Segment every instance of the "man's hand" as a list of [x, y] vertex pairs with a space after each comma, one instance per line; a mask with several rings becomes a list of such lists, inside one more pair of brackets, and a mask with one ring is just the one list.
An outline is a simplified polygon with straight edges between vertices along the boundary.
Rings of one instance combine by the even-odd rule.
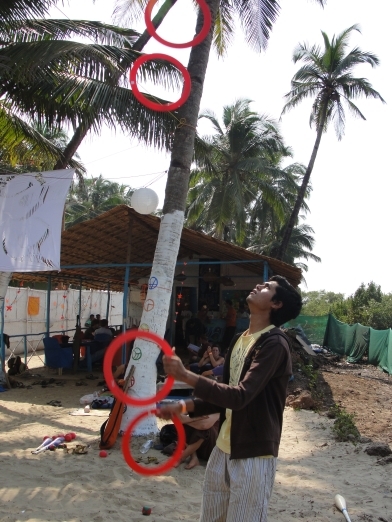
[[171, 376], [175, 379], [180, 381], [185, 382], [187, 371], [184, 366], [181, 360], [175, 353], [175, 348], [173, 348], [173, 355], [170, 357], [163, 355], [163, 364], [165, 373]]

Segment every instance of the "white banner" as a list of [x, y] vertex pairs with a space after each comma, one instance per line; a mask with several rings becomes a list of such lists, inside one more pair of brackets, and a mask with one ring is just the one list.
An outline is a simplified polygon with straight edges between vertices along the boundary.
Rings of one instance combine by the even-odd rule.
[[61, 229], [63, 212], [66, 198], [74, 173], [72, 169], [35, 173], [29, 173], [17, 175], [0, 175], [0, 271], [17, 272], [59, 270], [60, 264]]

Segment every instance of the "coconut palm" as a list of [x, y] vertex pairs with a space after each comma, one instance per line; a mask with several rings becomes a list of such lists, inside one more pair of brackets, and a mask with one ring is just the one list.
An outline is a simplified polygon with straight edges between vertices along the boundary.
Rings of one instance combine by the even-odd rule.
[[[51, 128], [39, 124], [33, 121], [29, 123], [16, 114], [5, 101], [0, 101], [0, 173], [19, 173], [52, 170], [59, 158], [61, 158], [68, 139], [67, 134], [61, 129], [55, 127]], [[77, 173], [81, 176], [84, 171], [84, 167], [73, 158], [67, 163], [71, 168], [75, 168]]]
[[294, 63], [301, 61], [303, 65], [294, 76], [291, 82], [291, 90], [286, 96], [287, 101], [283, 109], [282, 114], [294, 108], [304, 99], [310, 97], [314, 98], [310, 119], [310, 126], [314, 125], [316, 132], [316, 139], [307, 169], [280, 246], [277, 252], [277, 259], [283, 259], [287, 250], [291, 234], [297, 222], [300, 209], [314, 165], [322, 136], [327, 129], [330, 122], [334, 121], [338, 140], [344, 136], [345, 116], [344, 105], [348, 108], [353, 115], [365, 120], [364, 116], [357, 106], [352, 101], [361, 96], [378, 99], [384, 102], [383, 98], [371, 85], [367, 79], [353, 76], [353, 69], [359, 64], [368, 64], [375, 68], [379, 63], [378, 58], [372, 53], [362, 51], [356, 47], [347, 52], [350, 36], [353, 31], [359, 31], [359, 26], [353, 25], [330, 40], [326, 33], [322, 32], [324, 46], [322, 50], [317, 44], [310, 47], [306, 44], [300, 44], [295, 50], [293, 56]]
[[133, 189], [126, 185], [113, 182], [104, 178], [100, 175], [99, 177], [90, 179], [84, 179], [82, 183], [75, 184], [70, 191], [65, 208], [65, 227], [68, 228], [76, 224], [93, 218], [103, 213], [120, 204], [126, 204], [130, 205], [131, 197], [133, 193]]
[[[130, 66], [140, 55], [139, 50], [133, 49], [133, 45], [137, 46], [140, 35], [135, 31], [93, 21], [30, 19], [26, 17], [13, 18], [11, 23], [0, 23], [0, 93], [12, 107], [49, 125], [73, 124], [74, 135], [54, 168], [63, 168], [68, 164], [87, 132], [91, 129], [98, 132], [104, 123], [113, 128], [119, 127], [130, 135], [155, 146], [168, 148], [171, 142], [170, 138], [175, 126], [173, 116], [147, 109], [137, 101], [127, 86], [126, 74]], [[179, 73], [170, 63], [154, 60], [147, 63], [142, 72], [144, 78], [171, 88], [179, 85]], [[81, 43], [68, 40], [73, 36], [89, 38], [95, 43]]]
[[199, 117], [209, 119], [216, 134], [197, 139], [195, 150], [195, 162], [196, 166], [191, 175], [186, 216], [188, 226], [204, 230], [217, 238], [242, 244], [246, 236], [247, 223], [250, 212], [258, 200], [263, 199], [265, 203], [269, 204], [274, 214], [282, 219], [284, 214], [284, 204], [275, 182], [280, 177], [285, 177], [285, 171], [278, 168], [281, 158], [290, 155], [290, 151], [284, 144], [276, 123], [267, 116], [258, 114], [250, 109], [250, 100], [242, 99], [223, 109], [223, 126], [213, 112], [207, 111]]
[[[297, 267], [306, 272], [308, 271], [308, 266], [303, 260], [308, 261], [309, 259], [316, 262], [321, 262], [321, 258], [314, 254], [313, 251], [315, 241], [314, 236], [314, 231], [312, 227], [304, 223], [294, 227], [286, 253], [283, 261]], [[285, 226], [276, 229], [270, 228], [264, 235], [264, 244], [259, 243], [259, 239], [258, 235], [250, 238], [250, 242], [254, 244], [247, 249], [254, 252], [266, 255], [272, 257], [276, 257], [276, 252], [280, 245], [285, 230]]]
[[[160, 229], [151, 273], [151, 277], [156, 277], [160, 284], [148, 290], [147, 301], [156, 303], [152, 309], [144, 310], [141, 321], [163, 338], [166, 327], [175, 267], [183, 224], [194, 146], [198, 116], [210, 51], [212, 46], [215, 26], [219, 25], [226, 34], [232, 34], [231, 24], [234, 13], [238, 13], [249, 43], [257, 49], [265, 48], [273, 24], [278, 14], [279, 4], [277, 0], [204, 0], [210, 9], [213, 25], [208, 36], [198, 45], [191, 49], [187, 68], [191, 78], [191, 92], [189, 98], [178, 111], [179, 123], [176, 127], [174, 135]], [[155, 390], [154, 368], [153, 363], [157, 355], [157, 349], [151, 347], [151, 343], [137, 340], [135, 344], [144, 355], [137, 361], [131, 361], [136, 367], [136, 374], [149, 377], [137, 380], [137, 384], [128, 390], [131, 395], [144, 397], [153, 395]], [[151, 417], [138, 428], [139, 433], [156, 431], [156, 421]], [[146, 8], [147, 0], [118, 0], [118, 5]], [[129, 407], [123, 418], [122, 428], [123, 430], [138, 410]], [[204, 17], [199, 9], [195, 32], [199, 33], [203, 27]]]
[[[248, 248], [251, 247], [256, 247], [256, 251], [262, 252], [261, 246], [270, 242], [272, 238], [276, 238], [279, 231], [287, 221], [292, 209], [306, 169], [302, 164], [294, 163], [287, 166], [282, 169], [283, 175], [275, 176], [271, 181], [279, 199], [284, 213], [283, 217], [275, 212], [274, 207], [260, 195], [256, 200], [249, 214], [247, 230], [247, 237], [244, 246]], [[307, 191], [301, 210], [305, 215], [308, 211], [307, 200], [312, 190], [309, 184]]]

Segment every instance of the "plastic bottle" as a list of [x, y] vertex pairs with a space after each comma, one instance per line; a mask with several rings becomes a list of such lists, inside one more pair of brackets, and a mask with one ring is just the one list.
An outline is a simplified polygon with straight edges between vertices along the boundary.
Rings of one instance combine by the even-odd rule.
[[148, 440], [140, 449], [140, 453], [144, 454], [148, 452], [150, 448], [152, 448], [154, 444], [154, 441], [152, 440]]

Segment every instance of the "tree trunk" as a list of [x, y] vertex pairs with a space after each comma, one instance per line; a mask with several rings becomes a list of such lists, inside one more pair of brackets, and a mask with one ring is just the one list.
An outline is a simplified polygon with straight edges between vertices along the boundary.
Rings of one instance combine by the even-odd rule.
[[[191, 165], [193, 157], [194, 143], [199, 110], [212, 40], [214, 22], [219, 4], [219, 0], [205, 0], [210, 8], [213, 21], [209, 35], [201, 44], [192, 48], [189, 59], [188, 68], [192, 84], [191, 93], [186, 103], [179, 109], [179, 121], [174, 138], [163, 209], [163, 214], [153, 262], [149, 287], [143, 310], [141, 322], [143, 329], [147, 329], [163, 337], [167, 326], [167, 321], [171, 298], [174, 274], [182, 232]], [[132, 357], [127, 369], [128, 374], [133, 363], [135, 367], [135, 383], [128, 393], [135, 398], [153, 396], [156, 392], [156, 368], [155, 364], [159, 351], [155, 344], [137, 339], [133, 348]], [[138, 435], [157, 432], [156, 416], [150, 416], [139, 424], [135, 432]], [[123, 417], [121, 429], [125, 430], [130, 421], [139, 413], [140, 408], [128, 408]], [[196, 29], [197, 34], [203, 25], [203, 14], [199, 11]], [[168, 328], [174, 328], [169, 323]]]
[[55, 165], [53, 170], [59, 170], [67, 168], [68, 165], [90, 128], [92, 124], [85, 126], [82, 124], [77, 127], [75, 132], [72, 138], [64, 150], [62, 156]]
[[310, 160], [297, 196], [296, 201], [285, 230], [284, 236], [276, 254], [276, 259], [283, 260], [287, 250], [293, 230], [297, 222], [300, 209], [303, 203], [307, 188], [318, 151], [326, 119], [327, 104], [326, 102], [323, 112], [321, 121], [319, 125], [315, 142]]

